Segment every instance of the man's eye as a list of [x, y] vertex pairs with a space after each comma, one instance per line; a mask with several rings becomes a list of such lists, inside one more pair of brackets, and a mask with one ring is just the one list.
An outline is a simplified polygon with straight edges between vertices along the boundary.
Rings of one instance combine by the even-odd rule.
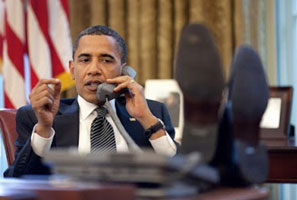
[[106, 63], [113, 63], [113, 60], [109, 59], [104, 59], [102, 60]]
[[79, 61], [85, 63], [89, 61], [89, 59], [87, 58], [82, 58], [84, 59], [80, 59]]

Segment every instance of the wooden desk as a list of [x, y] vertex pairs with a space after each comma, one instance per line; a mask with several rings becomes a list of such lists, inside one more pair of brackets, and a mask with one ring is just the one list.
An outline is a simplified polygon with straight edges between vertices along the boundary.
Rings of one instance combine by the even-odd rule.
[[[46, 181], [33, 181], [14, 179], [5, 179], [0, 181], [0, 200], [12, 200], [16, 199], [21, 200], [69, 200], [97, 200], [104, 199], [113, 200], [123, 199], [128, 200], [137, 199], [135, 194], [136, 189], [132, 186], [119, 185], [85, 184], [78, 183], [53, 185]], [[265, 188], [253, 187], [246, 188], [218, 188], [195, 196], [179, 198], [165, 198], [167, 199], [178, 200], [176, 199], [189, 200], [253, 200], [268, 200], [268, 193]]]
[[269, 173], [268, 177], [267, 182], [272, 183], [296, 183], [297, 181], [297, 146], [291, 143], [287, 142], [282, 145], [271, 145], [271, 144], [267, 146], [268, 150], [269, 162]]
[[4, 179], [0, 181], [0, 200], [11, 200], [15, 199], [22, 200], [60, 200], [106, 200], [118, 200], [120, 199], [131, 200], [135, 199], [135, 188], [130, 185], [119, 185], [101, 184], [77, 182], [54, 183], [44, 180], [34, 180], [12, 179]]
[[263, 188], [251, 187], [247, 187], [249, 188], [219, 188], [206, 193], [203, 193], [196, 197], [192, 198], [189, 199], [193, 200], [268, 200], [269, 196], [267, 190]]

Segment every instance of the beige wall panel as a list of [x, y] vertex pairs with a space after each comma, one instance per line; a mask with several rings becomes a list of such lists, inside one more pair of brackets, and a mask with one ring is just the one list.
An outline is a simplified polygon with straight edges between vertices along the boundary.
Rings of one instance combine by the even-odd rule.
[[124, 39], [125, 37], [125, 1], [123, 0], [108, 0], [108, 15], [109, 13], [108, 20], [108, 25], [113, 29], [119, 33]]
[[70, 25], [72, 37], [73, 41], [74, 41], [75, 37], [84, 29], [90, 25], [91, 12], [90, 11], [90, 4], [89, 0], [79, 1], [81, 0], [69, 0], [70, 20]]
[[174, 56], [176, 53], [176, 49], [177, 51], [178, 44], [180, 37], [181, 32], [183, 27], [184, 27], [187, 22], [188, 18], [188, 10], [185, 9], [187, 9], [188, 1], [186, 0], [174, 0], [174, 36], [175, 34], [174, 43], [174, 51], [175, 49]]
[[244, 42], [244, 36], [245, 28], [244, 23], [243, 6], [243, 0], [235, 0], [234, 3], [233, 24], [234, 22], [234, 47], [232, 48], [235, 48]]
[[140, 41], [141, 47], [140, 51], [141, 53], [140, 58], [141, 56], [141, 70], [142, 72], [141, 83], [145, 83], [143, 82], [148, 79], [156, 78], [157, 60], [156, 58], [157, 54], [156, 49], [157, 51], [156, 44], [156, 1], [154, 0], [142, 0], [141, 3], [141, 12], [140, 21], [141, 19], [140, 30], [141, 39]]
[[229, 64], [230, 66], [233, 51], [232, 44], [233, 44], [232, 29], [233, 23], [232, 25], [231, 6], [231, 0], [214, 0], [212, 1], [207, 1], [207, 3], [205, 3], [205, 8], [206, 14], [205, 23], [207, 24], [214, 35], [215, 40], [220, 53], [225, 73], [226, 78], [227, 77], [229, 72]]
[[205, 0], [189, 0], [189, 22], [201, 23], [202, 22], [205, 20], [204, 9]]
[[140, 48], [140, 40], [139, 29], [140, 5], [139, 1], [131, 0], [127, 0], [127, 38], [126, 43], [127, 41], [128, 55], [128, 60], [127, 64], [130, 65], [136, 70], [137, 74], [137, 80], [141, 80], [141, 74], [142, 74], [140, 66], [140, 53], [141, 55]]
[[158, 78], [165, 79], [171, 78], [172, 68], [173, 43], [173, 33], [172, 12], [172, 5], [171, 0], [159, 0], [159, 18], [157, 39], [158, 51]]
[[93, 25], [106, 25], [107, 18], [106, 13], [107, 13], [106, 8], [107, 10], [106, 1], [107, 0], [88, 0], [90, 3], [91, 15], [90, 24]]

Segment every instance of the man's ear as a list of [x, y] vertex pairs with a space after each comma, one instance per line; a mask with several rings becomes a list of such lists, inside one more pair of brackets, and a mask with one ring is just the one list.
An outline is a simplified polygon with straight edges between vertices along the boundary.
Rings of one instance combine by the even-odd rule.
[[123, 68], [128, 64], [124, 63], [122, 64], [121, 65], [121, 75], [123, 72]]
[[72, 60], [70, 60], [69, 63], [69, 69], [72, 80], [75, 80], [75, 71], [74, 73], [75, 69], [74, 71], [74, 65]]

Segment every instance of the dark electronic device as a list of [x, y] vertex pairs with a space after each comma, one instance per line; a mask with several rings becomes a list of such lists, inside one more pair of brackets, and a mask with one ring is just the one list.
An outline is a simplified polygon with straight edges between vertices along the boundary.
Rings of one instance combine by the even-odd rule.
[[[103, 83], [98, 85], [96, 96], [99, 103], [103, 103], [107, 100], [105, 99], [111, 100], [118, 97], [119, 96], [124, 93], [128, 92], [128, 89], [126, 88], [118, 92], [115, 92], [113, 91], [116, 86], [115, 84]], [[136, 72], [133, 68], [129, 66], [125, 66], [122, 71], [122, 75], [127, 75], [133, 78], [134, 80], [136, 77]]]
[[[106, 107], [110, 115], [118, 129], [126, 141], [129, 147], [130, 151], [135, 152], [140, 152], [142, 151], [138, 145], [137, 145], [126, 131], [119, 119], [115, 113], [109, 101], [127, 92], [129, 92], [127, 88], [124, 89], [118, 92], [113, 91], [116, 86], [116, 84], [102, 83], [97, 87], [97, 91], [96, 96], [100, 104], [105, 104], [104, 106]], [[136, 77], [136, 72], [133, 68], [129, 66], [125, 66], [122, 70], [122, 75], [127, 75], [133, 78], [134, 80]]]

